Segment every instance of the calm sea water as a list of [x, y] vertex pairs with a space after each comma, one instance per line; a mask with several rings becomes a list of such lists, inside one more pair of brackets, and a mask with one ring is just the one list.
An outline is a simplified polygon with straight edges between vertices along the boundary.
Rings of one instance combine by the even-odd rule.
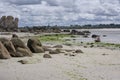
[[[81, 37], [77, 38], [78, 41], [89, 42], [94, 42], [94, 38], [93, 40], [91, 37], [92, 34], [95, 34], [100, 35], [101, 42], [112, 43], [119, 43], [120, 45], [120, 29], [86, 29], [88, 30], [92, 33], [91, 34], [89, 37], [90, 38], [79, 38]], [[81, 31], [86, 30], [84, 29], [82, 30], [78, 30]], [[106, 37], [103, 37], [103, 35], [106, 35]]]

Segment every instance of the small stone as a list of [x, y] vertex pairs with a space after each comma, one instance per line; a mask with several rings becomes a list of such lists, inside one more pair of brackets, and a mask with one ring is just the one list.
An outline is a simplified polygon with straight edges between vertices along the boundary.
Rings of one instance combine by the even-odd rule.
[[83, 53], [83, 51], [79, 49], [74, 52], [76, 53]]
[[55, 51], [59, 53], [63, 52], [60, 50], [62, 49], [56, 49]]
[[90, 45], [91, 48], [95, 47], [93, 46], [95, 45]]
[[68, 55], [68, 53], [63, 54], [66, 55]]
[[65, 51], [67, 52], [71, 52], [75, 50], [66, 49]]
[[46, 58], [52, 58], [51, 55], [47, 54], [44, 54], [43, 57]]
[[107, 55], [109, 55], [104, 53], [102, 54], [103, 56]]
[[51, 51], [50, 47], [51, 48], [50, 46], [43, 46], [41, 47], [45, 50], [43, 51]]
[[22, 64], [28, 64], [28, 61], [26, 60], [19, 60], [21, 61], [17, 61], [20, 62]]
[[87, 48], [87, 46], [84, 46], [84, 48]]
[[34, 58], [30, 58], [17, 61], [20, 62], [22, 64], [34, 64], [40, 62], [40, 58], [36, 58], [38, 57]]
[[49, 54], [59, 54], [59, 52], [55, 50], [51, 50], [50, 52], [49, 50]]
[[75, 53], [71, 53], [71, 54], [68, 55], [70, 56], [76, 56], [76, 54]]
[[63, 48], [63, 46], [61, 45], [55, 45], [57, 46], [53, 46], [53, 48]]

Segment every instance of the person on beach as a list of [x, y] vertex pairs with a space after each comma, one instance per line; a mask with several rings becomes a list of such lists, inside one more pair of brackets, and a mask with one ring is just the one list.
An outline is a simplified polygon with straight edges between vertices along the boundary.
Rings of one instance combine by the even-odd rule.
[[95, 39], [95, 42], [101, 42], [100, 37], [101, 36], [97, 36]]

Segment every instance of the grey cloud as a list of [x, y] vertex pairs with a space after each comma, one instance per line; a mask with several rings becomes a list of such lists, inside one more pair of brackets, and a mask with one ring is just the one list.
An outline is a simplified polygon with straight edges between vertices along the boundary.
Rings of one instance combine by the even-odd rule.
[[8, 2], [12, 4], [20, 5], [24, 5], [37, 4], [41, 4], [41, 0], [6, 0], [4, 1]]
[[31, 25], [46, 25], [50, 24], [55, 25], [55, 24], [62, 25], [79, 24], [91, 23], [91, 24], [104, 22], [106, 23], [113, 22], [111, 21], [118, 23], [119, 20], [120, 22], [120, 4], [120, 0], [92, 0], [94, 1], [88, 0], [0, 0], [0, 16], [5, 15], [10, 15], [21, 18], [20, 19], [20, 26]]
[[110, 16], [108, 17], [113, 16], [118, 16], [119, 14], [119, 13], [115, 11], [115, 10], [110, 8], [108, 9], [99, 9], [101, 8], [97, 9], [99, 8], [95, 9], [91, 12], [88, 13], [95, 14], [97, 16]]

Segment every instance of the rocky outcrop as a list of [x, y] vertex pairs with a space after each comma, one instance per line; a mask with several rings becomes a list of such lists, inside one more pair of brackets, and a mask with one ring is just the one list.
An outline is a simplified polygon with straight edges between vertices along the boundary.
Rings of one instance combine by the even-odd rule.
[[44, 52], [44, 48], [43, 48], [41, 43], [38, 39], [34, 38], [32, 38], [28, 40], [27, 45], [30, 50], [34, 53], [43, 53]]
[[75, 35], [85, 35], [85, 33], [80, 31], [74, 30], [72, 30], [70, 34]]
[[7, 49], [11, 56], [15, 57], [16, 55], [16, 51], [11, 41], [5, 38], [0, 38], [0, 40], [5, 47]]
[[25, 47], [25, 45], [22, 41], [21, 39], [17, 38], [12, 38], [11, 41], [13, 44], [16, 50], [16, 54], [15, 57], [19, 57], [28, 56], [32, 56], [32, 53], [26, 45]]
[[85, 37], [91, 34], [91, 32], [89, 31], [84, 31], [72, 30], [70, 33], [70, 34], [75, 35], [83, 35]]
[[5, 31], [17, 31], [18, 27], [18, 25], [19, 19], [17, 18], [12, 17], [14, 16], [2, 16], [0, 20], [0, 30]]
[[7, 50], [1, 42], [0, 40], [0, 59], [7, 59], [11, 58], [11, 57], [8, 51]]

